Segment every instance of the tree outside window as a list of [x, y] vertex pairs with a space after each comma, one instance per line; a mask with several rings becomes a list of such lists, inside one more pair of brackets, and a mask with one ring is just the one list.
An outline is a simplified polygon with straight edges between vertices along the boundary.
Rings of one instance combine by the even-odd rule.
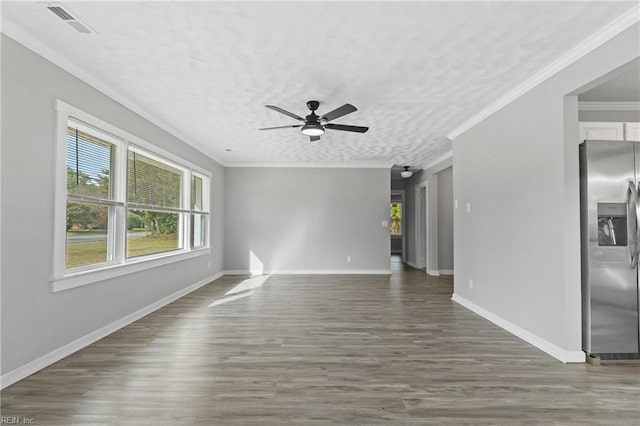
[[390, 232], [392, 236], [402, 236], [402, 207], [401, 203], [395, 202], [390, 204]]

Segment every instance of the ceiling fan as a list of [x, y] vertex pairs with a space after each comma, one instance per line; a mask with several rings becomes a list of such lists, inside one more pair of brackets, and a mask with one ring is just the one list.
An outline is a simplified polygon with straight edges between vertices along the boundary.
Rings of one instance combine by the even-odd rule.
[[301, 134], [309, 136], [311, 141], [315, 141], [320, 140], [320, 136], [324, 133], [326, 129], [363, 133], [367, 131], [368, 127], [357, 126], [329, 123], [331, 121], [338, 118], [353, 112], [358, 111], [356, 107], [350, 104], [346, 104], [336, 109], [321, 116], [316, 115], [315, 111], [318, 109], [320, 102], [312, 100], [307, 102], [307, 106], [311, 113], [304, 118], [276, 106], [272, 105], [266, 105], [266, 107], [295, 119], [303, 122], [304, 124], [282, 126], [263, 128], [258, 130], [268, 130], [286, 128], [296, 128], [301, 127]]

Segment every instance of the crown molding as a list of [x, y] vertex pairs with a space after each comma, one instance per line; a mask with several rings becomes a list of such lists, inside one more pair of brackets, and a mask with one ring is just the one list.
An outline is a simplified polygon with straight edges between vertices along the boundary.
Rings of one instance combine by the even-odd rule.
[[578, 102], [579, 111], [640, 111], [640, 102]]
[[365, 168], [372, 169], [370, 168], [390, 169], [393, 164], [386, 162], [382, 163], [378, 162], [364, 162], [360, 163], [229, 163], [224, 165], [225, 167], [234, 168], [357, 168]]
[[634, 5], [632, 8], [606, 26], [542, 69], [531, 77], [463, 123], [447, 135], [448, 139], [453, 140], [524, 94], [564, 69], [633, 25], [640, 21], [640, 5]]
[[141, 117], [219, 164], [224, 166], [226, 165], [208, 151], [205, 146], [186, 137], [180, 132], [157, 118], [152, 114], [136, 103], [96, 77], [40, 41], [15, 23], [3, 17], [1, 21], [0, 31], [7, 36], [31, 50], [65, 71], [71, 74]]
[[[453, 151], [449, 151], [443, 155], [433, 160], [426, 162], [422, 167], [423, 170], [427, 170], [434, 167], [447, 160], [452, 159], [453, 155]], [[445, 168], [449, 166], [447, 164], [447, 166]]]

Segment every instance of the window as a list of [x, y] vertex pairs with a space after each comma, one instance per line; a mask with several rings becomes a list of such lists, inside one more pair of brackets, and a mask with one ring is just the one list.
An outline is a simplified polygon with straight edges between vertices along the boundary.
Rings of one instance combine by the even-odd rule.
[[181, 249], [182, 245], [180, 236], [181, 226], [181, 187], [183, 175], [181, 170], [143, 154], [131, 148], [128, 153], [127, 188], [127, 223], [142, 223], [142, 228], [131, 228], [127, 234], [127, 257], [133, 257]]
[[194, 173], [192, 176], [191, 189], [191, 211], [190, 246], [193, 248], [197, 248], [206, 246], [207, 238], [208, 211], [204, 208], [209, 204], [205, 202], [206, 198], [205, 186], [206, 178], [198, 175]]
[[397, 202], [392, 202], [390, 205], [390, 232], [392, 236], [402, 236], [402, 204]]
[[109, 142], [108, 137], [95, 129], [71, 118], [67, 125], [66, 152], [66, 222], [65, 267], [69, 269], [94, 264], [108, 263], [114, 261], [114, 229], [115, 209], [118, 204], [114, 198], [111, 175], [115, 149], [115, 145]]
[[[73, 287], [135, 270], [146, 269], [135, 266], [150, 261], [173, 258], [162, 263], [208, 252], [209, 204], [208, 196], [210, 175], [192, 165], [94, 117], [59, 101], [58, 112], [59, 163], [56, 196], [56, 227], [54, 270], [54, 290], [58, 281], [70, 280], [71, 284], [57, 286], [60, 289]], [[102, 274], [97, 278], [79, 278], [98, 273]], [[120, 272], [104, 274], [106, 270]]]

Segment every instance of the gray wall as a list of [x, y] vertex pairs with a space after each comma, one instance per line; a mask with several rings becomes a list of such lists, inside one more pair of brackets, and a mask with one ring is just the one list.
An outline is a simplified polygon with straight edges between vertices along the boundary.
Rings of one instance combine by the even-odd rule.
[[438, 269], [450, 271], [454, 269], [453, 258], [453, 168], [450, 167], [436, 174], [438, 177], [438, 238]]
[[[48, 61], [3, 35], [2, 40], [2, 161], [1, 166], [2, 196], [2, 263], [1, 280], [2, 334], [1, 373], [5, 374], [33, 360], [222, 270], [222, 231], [223, 169], [219, 165]], [[56, 113], [54, 107], [57, 98], [94, 115], [212, 172], [212, 254], [183, 261], [106, 281], [52, 294], [49, 279], [52, 273], [53, 243], [53, 224], [54, 188], [54, 161]]]
[[640, 122], [640, 111], [579, 111], [579, 120], [587, 122]]
[[[456, 270], [454, 293], [561, 350], [577, 353], [581, 350], [579, 201], [577, 135], [578, 123], [577, 96], [569, 96], [588, 83], [637, 57], [640, 51], [638, 23], [507, 105], [454, 140], [454, 199], [458, 200], [460, 208], [454, 210], [455, 239], [454, 244]], [[471, 213], [466, 213], [466, 203], [471, 203]], [[468, 283], [472, 278], [475, 283], [472, 290]]]
[[[382, 220], [389, 221], [390, 169], [273, 168], [225, 168], [225, 270], [245, 271], [260, 266], [265, 271], [336, 270], [369, 270], [388, 271], [390, 267], [389, 246], [389, 227], [382, 227]], [[352, 256], [352, 263], [347, 263], [346, 256]]]
[[401, 190], [405, 189], [405, 179], [391, 179], [391, 190]]

